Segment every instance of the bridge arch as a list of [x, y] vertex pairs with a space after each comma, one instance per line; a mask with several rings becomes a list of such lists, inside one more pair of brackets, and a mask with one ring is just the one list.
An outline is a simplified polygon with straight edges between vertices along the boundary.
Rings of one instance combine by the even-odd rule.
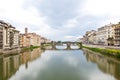
[[[62, 46], [63, 44], [67, 44], [65, 45], [67, 46], [65, 50], [71, 50], [72, 49], [71, 46], [72, 44], [76, 44], [79, 45], [80, 48], [78, 49], [82, 49], [82, 43], [80, 42], [61, 42]], [[50, 44], [52, 48], [50, 49], [55, 50], [57, 49], [56, 46], [60, 43], [56, 42], [51, 42], [49, 43], [42, 43], [41, 46], [45, 44]]]

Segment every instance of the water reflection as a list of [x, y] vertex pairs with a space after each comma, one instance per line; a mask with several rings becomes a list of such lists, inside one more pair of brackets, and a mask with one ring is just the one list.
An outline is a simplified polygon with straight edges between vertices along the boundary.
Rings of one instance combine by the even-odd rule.
[[88, 61], [92, 62], [96, 64], [97, 64], [98, 68], [103, 72], [107, 74], [111, 74], [110, 75], [115, 77], [117, 79], [115, 80], [120, 80], [120, 61], [117, 60], [113, 58], [107, 57], [104, 56], [104, 55], [92, 53], [92, 52], [88, 50], [84, 50], [85, 55]]
[[[40, 58], [36, 59], [33, 63], [29, 64], [29, 68], [27, 70], [24, 68], [22, 66], [15, 76], [11, 77], [10, 80], [116, 80], [112, 76], [102, 72], [101, 71], [97, 66], [97, 65], [89, 61], [89, 62], [87, 61], [86, 56], [83, 55], [83, 51], [79, 50], [54, 50], [50, 51], [52, 50], [48, 50], [43, 53], [45, 54], [42, 54]], [[24, 72], [24, 76], [23, 74]]]
[[25, 52], [21, 54], [9, 56], [0, 56], [0, 80], [39, 80], [120, 80], [120, 76], [119, 78], [120, 72], [120, 62], [111, 58], [96, 54], [94, 54], [88, 51], [76, 50], [47, 50], [41, 54], [42, 51], [38, 49], [37, 49], [30, 52]]
[[[33, 63], [29, 65], [29, 69], [26, 70], [25, 68], [21, 68], [21, 70], [16, 74], [17, 75], [13, 77], [9, 80], [17, 80], [15, 79], [20, 80], [88, 80], [88, 77], [84, 75], [84, 74], [86, 70], [78, 68], [80, 67], [80, 65], [84, 68], [82, 64], [80, 62], [80, 57], [79, 59], [80, 55], [81, 57], [84, 55], [80, 54], [76, 54], [78, 55], [75, 54], [83, 51], [75, 50], [77, 51], [60, 50], [62, 51], [58, 50], [60, 51], [54, 50], [55, 51], [51, 50], [53, 51], [46, 51], [43, 55], [42, 53], [41, 58], [38, 59]], [[24, 73], [24, 76], [21, 74]], [[78, 58], [75, 57], [79, 56]]]
[[31, 52], [25, 52], [20, 54], [8, 56], [2, 56], [1, 54], [0, 59], [0, 80], [7, 80], [13, 75], [17, 72], [15, 71], [18, 71], [20, 66], [23, 64], [24, 64], [25, 68], [28, 68], [28, 62], [30, 62], [34, 60], [40, 56], [42, 51], [39, 49], [35, 49]]
[[55, 49], [66, 49], [67, 47], [67, 45], [60, 45], [55, 47], [57, 48]]
[[56, 45], [56, 48], [55, 49], [51, 47], [53, 46], [51, 46], [45, 47], [44, 49], [46, 50], [79, 50], [79, 47], [76, 45], [71, 45], [70, 48], [67, 48], [67, 45], [65, 44], [61, 45]]

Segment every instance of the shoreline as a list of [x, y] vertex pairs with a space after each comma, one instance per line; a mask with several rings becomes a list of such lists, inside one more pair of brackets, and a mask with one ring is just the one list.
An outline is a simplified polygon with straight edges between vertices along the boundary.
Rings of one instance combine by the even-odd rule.
[[7, 56], [8, 55], [14, 55], [22, 53], [28, 51], [32, 51], [33, 49], [40, 48], [40, 46], [32, 46], [30, 47], [26, 48], [28, 47], [22, 48], [18, 48], [10, 50], [7, 50], [0, 52], [0, 56], [3, 55]]
[[94, 45], [92, 46], [83, 45], [82, 47], [90, 50], [104, 55], [112, 56], [118, 58], [120, 58], [120, 50], [115, 49], [111, 48], [113, 49], [102, 47], [98, 46], [100, 47], [95, 47]]
[[87, 44], [83, 44], [83, 46], [94, 47], [98, 48], [102, 48], [111, 49], [120, 50], [120, 47], [114, 46], [109, 46], [101, 45], [97, 45]]
[[87, 51], [88, 53], [93, 54], [104, 57], [109, 60], [111, 60], [115, 62], [120, 64], [120, 58], [115, 58], [117, 57], [105, 55], [98, 52], [93, 51], [85, 48], [83, 48], [83, 51]]

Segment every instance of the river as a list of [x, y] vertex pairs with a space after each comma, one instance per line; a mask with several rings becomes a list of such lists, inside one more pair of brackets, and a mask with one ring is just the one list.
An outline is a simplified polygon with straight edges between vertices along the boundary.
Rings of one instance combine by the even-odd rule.
[[85, 50], [77, 50], [75, 46], [71, 48], [76, 49], [74, 50], [64, 50], [65, 47], [59, 46], [59, 50], [47, 50], [43, 51], [39, 49], [34, 49], [33, 51], [25, 52], [20, 54], [8, 56], [0, 56], [0, 80], [120, 80], [120, 61], [117, 60], [106, 56], [93, 53], [91, 51]]

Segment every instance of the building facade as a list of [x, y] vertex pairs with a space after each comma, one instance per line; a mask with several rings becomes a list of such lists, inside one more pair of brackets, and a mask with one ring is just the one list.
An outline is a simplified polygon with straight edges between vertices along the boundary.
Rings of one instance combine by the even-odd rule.
[[87, 31], [85, 35], [83, 37], [81, 41], [82, 43], [87, 44], [96, 44], [96, 31], [94, 30], [90, 30], [92, 31]]
[[30, 47], [30, 37], [28, 37], [24, 34], [20, 34], [20, 47]]
[[114, 45], [119, 46], [120, 46], [120, 22], [117, 24], [113, 25], [114, 31]]
[[28, 33], [28, 29], [26, 27], [25, 29], [25, 34], [20, 34], [20, 47], [25, 47], [36, 46], [40, 46], [41, 40], [40, 42], [41, 36], [35, 33]]
[[85, 35], [83, 37], [82, 42], [85, 44], [90, 44], [105, 45], [114, 45], [114, 43], [117, 44], [119, 44], [119, 39], [118, 41], [119, 37], [118, 39], [119, 35], [119, 27], [118, 26], [120, 25], [115, 25], [110, 23], [110, 24], [103, 26], [99, 28], [98, 29], [97, 31], [93, 30], [89, 31], [86, 31]]
[[5, 50], [5, 49], [9, 49], [18, 48], [19, 46], [19, 31], [14, 28], [16, 27], [14, 27], [10, 24], [3, 21], [0, 21], [0, 49]]
[[113, 45], [114, 43], [113, 42], [114, 32], [114, 28], [111, 26], [114, 24], [109, 23], [111, 24], [106, 25], [97, 29], [99, 30], [96, 32], [96, 38], [97, 44], [106, 45]]
[[30, 45], [33, 46], [40, 46], [40, 38], [41, 40], [40, 35], [35, 34], [37, 33], [28, 33], [27, 36], [30, 37]]

